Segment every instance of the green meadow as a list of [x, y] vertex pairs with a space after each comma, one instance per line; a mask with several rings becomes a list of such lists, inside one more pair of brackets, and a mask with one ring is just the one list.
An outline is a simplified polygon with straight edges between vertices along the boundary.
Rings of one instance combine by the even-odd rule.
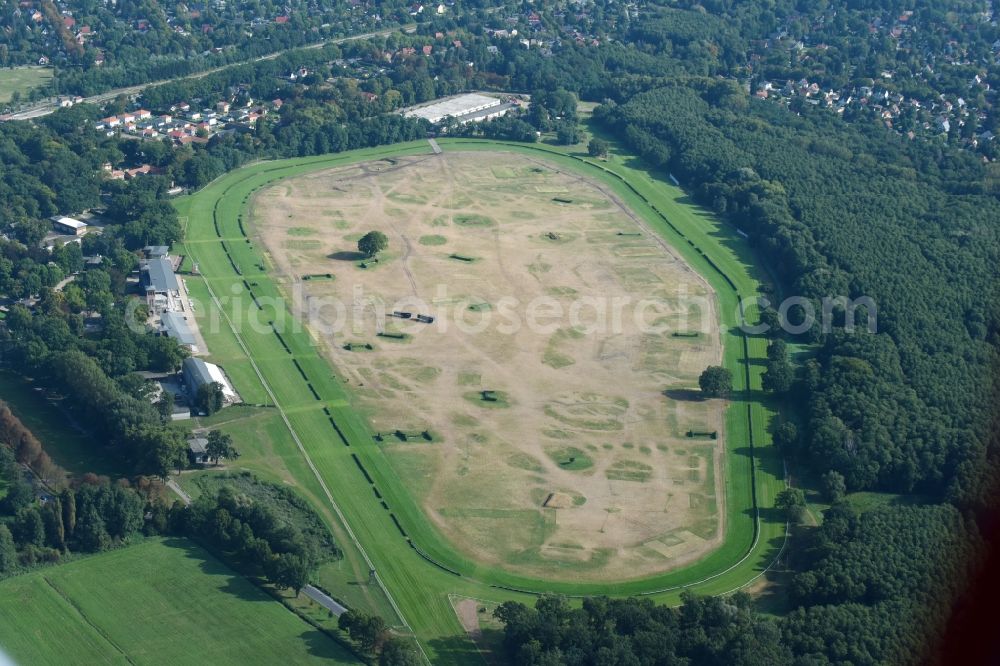
[[9, 657], [23, 664], [134, 664], [359, 663], [350, 652], [189, 541], [180, 539], [151, 539], [137, 545], [89, 557], [0, 582], [0, 644]]
[[17, 92], [23, 95], [33, 89], [47, 85], [53, 79], [53, 69], [45, 67], [30, 66], [26, 67], [6, 68], [0, 70], [0, 105], [11, 101], [13, 93]]

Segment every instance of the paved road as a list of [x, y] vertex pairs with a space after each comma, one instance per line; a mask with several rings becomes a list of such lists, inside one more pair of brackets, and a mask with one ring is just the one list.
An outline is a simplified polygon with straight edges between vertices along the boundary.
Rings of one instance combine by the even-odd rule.
[[329, 610], [338, 617], [347, 611], [347, 608], [340, 604], [323, 592], [311, 585], [306, 585], [303, 589], [304, 594]]
[[67, 285], [75, 280], [76, 275], [70, 275], [62, 280], [53, 287], [53, 291], [57, 292], [61, 292], [65, 287]]
[[[178, 281], [179, 293], [178, 299], [181, 305], [181, 314], [186, 318], [189, 329], [195, 339], [195, 350], [192, 351], [192, 355], [200, 355], [209, 354], [207, 344], [204, 339], [199, 326], [199, 316], [195, 309], [196, 304], [190, 295], [185, 277], [181, 277]], [[197, 303], [198, 306], [204, 306], [208, 304]], [[205, 321], [209, 321], [206, 317]]]
[[[360, 40], [378, 36], [386, 36], [396, 32], [401, 29], [408, 33], [413, 32], [416, 28], [411, 24], [400, 27], [328, 40], [304, 46], [295, 47], [245, 61], [230, 64], [210, 69], [185, 76], [116, 89], [100, 94], [85, 98], [83, 103], [101, 105], [114, 99], [120, 95], [133, 96], [139, 93], [146, 88], [164, 84], [169, 82], [190, 79], [199, 79], [228, 68], [249, 63], [272, 60], [290, 51], [322, 48], [325, 44], [337, 44], [355, 40]], [[55, 102], [50, 101], [10, 114], [0, 116], [0, 120], [23, 120], [41, 117], [51, 114], [58, 108]]]

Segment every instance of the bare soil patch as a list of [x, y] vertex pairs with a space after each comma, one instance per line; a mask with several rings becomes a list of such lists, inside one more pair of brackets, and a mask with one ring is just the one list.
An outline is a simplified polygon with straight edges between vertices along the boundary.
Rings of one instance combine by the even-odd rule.
[[[647, 576], [689, 563], [719, 544], [722, 531], [723, 402], [688, 400], [701, 370], [722, 360], [716, 300], [707, 283], [603, 186], [533, 158], [501, 152], [448, 152], [432, 158], [416, 157], [336, 168], [288, 180], [261, 191], [253, 201], [251, 225], [269, 252], [284, 287], [301, 295], [296, 305], [336, 366], [350, 379], [356, 405], [368, 418], [374, 433], [431, 431], [433, 440], [386, 437], [378, 444], [425, 512], [455, 548], [472, 558], [523, 574], [553, 579], [594, 580]], [[390, 246], [377, 263], [360, 268], [355, 240], [371, 229], [387, 234]], [[716, 440], [688, 438], [687, 431], [718, 431]], [[373, 345], [363, 352], [344, 349], [347, 342]], [[302, 281], [305, 276], [329, 273], [336, 279]], [[671, 336], [671, 331], [699, 330], [697, 337]]]

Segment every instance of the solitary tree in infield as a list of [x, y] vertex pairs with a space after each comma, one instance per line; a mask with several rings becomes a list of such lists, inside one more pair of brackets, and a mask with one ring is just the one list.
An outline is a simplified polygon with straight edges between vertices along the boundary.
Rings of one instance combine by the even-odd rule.
[[710, 366], [699, 376], [699, 385], [703, 393], [709, 397], [726, 397], [732, 392], [732, 374], [729, 369], [719, 366]]
[[358, 249], [366, 258], [373, 258], [380, 252], [386, 249], [388, 245], [388, 239], [385, 234], [379, 231], [370, 231], [363, 236], [358, 242]]

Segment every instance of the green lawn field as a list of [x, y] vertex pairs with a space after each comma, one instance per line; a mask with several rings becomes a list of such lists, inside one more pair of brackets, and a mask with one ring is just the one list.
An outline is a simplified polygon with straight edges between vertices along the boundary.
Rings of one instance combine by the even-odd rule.
[[10, 101], [14, 92], [18, 92], [22, 95], [35, 88], [47, 85], [53, 77], [53, 69], [45, 67], [17, 67], [0, 69], [0, 104], [4, 104]]
[[90, 472], [112, 476], [120, 475], [128, 472], [117, 465], [114, 458], [103, 454], [99, 443], [94, 441], [89, 435], [73, 427], [66, 414], [50, 402], [28, 381], [13, 372], [0, 372], [0, 399], [7, 403], [10, 409], [39, 440], [45, 450], [57, 464], [74, 474]]
[[152, 539], [122, 550], [109, 552], [0, 582], [0, 648], [17, 662], [27, 664], [78, 664], [121, 663], [140, 664], [357, 663], [353, 655], [188, 540], [176, 539]]
[[[279, 179], [362, 160], [431, 153], [425, 141], [335, 155], [257, 164], [223, 176], [197, 194], [176, 200], [180, 215], [187, 220], [185, 250], [199, 264], [206, 297], [223, 316], [226, 326], [200, 326], [214, 358], [239, 369], [232, 374], [239, 392], [276, 406], [284, 427], [270, 444], [287, 459], [300, 456], [313, 479], [296, 478], [320, 486], [319, 501], [332, 511], [334, 531], [347, 534], [355, 552], [375, 569], [400, 619], [418, 638], [422, 648], [434, 663], [462, 663], [475, 654], [475, 647], [464, 635], [449, 602], [449, 593], [491, 600], [517, 599], [531, 604], [536, 593], [648, 595], [660, 602], [676, 603], [683, 589], [709, 595], [730, 592], [755, 579], [773, 562], [784, 542], [785, 523], [772, 508], [774, 495], [784, 486], [782, 464], [767, 435], [773, 409], [762, 401], [760, 385], [761, 364], [752, 362], [766, 357], [765, 339], [746, 338], [736, 329], [739, 298], [753, 296], [759, 286], [749, 250], [733, 231], [690, 203], [683, 192], [628, 157], [596, 160], [546, 147], [460, 139], [438, 140], [444, 150], [521, 151], [603, 183], [659, 232], [712, 284], [719, 296], [725, 328], [725, 364], [734, 371], [736, 392], [726, 415], [726, 524], [724, 545], [696, 564], [649, 578], [593, 584], [553, 583], [514, 575], [463, 558], [446, 544], [403, 486], [373, 440], [365, 422], [351, 406], [351, 396], [328, 363], [318, 353], [307, 330], [276, 334], [267, 327], [232, 326], [255, 317], [265, 322], [287, 316], [264, 299], [281, 295], [268, 275], [264, 259], [245, 237], [243, 221], [252, 192]], [[247, 284], [263, 307], [259, 308], [245, 292]]]

